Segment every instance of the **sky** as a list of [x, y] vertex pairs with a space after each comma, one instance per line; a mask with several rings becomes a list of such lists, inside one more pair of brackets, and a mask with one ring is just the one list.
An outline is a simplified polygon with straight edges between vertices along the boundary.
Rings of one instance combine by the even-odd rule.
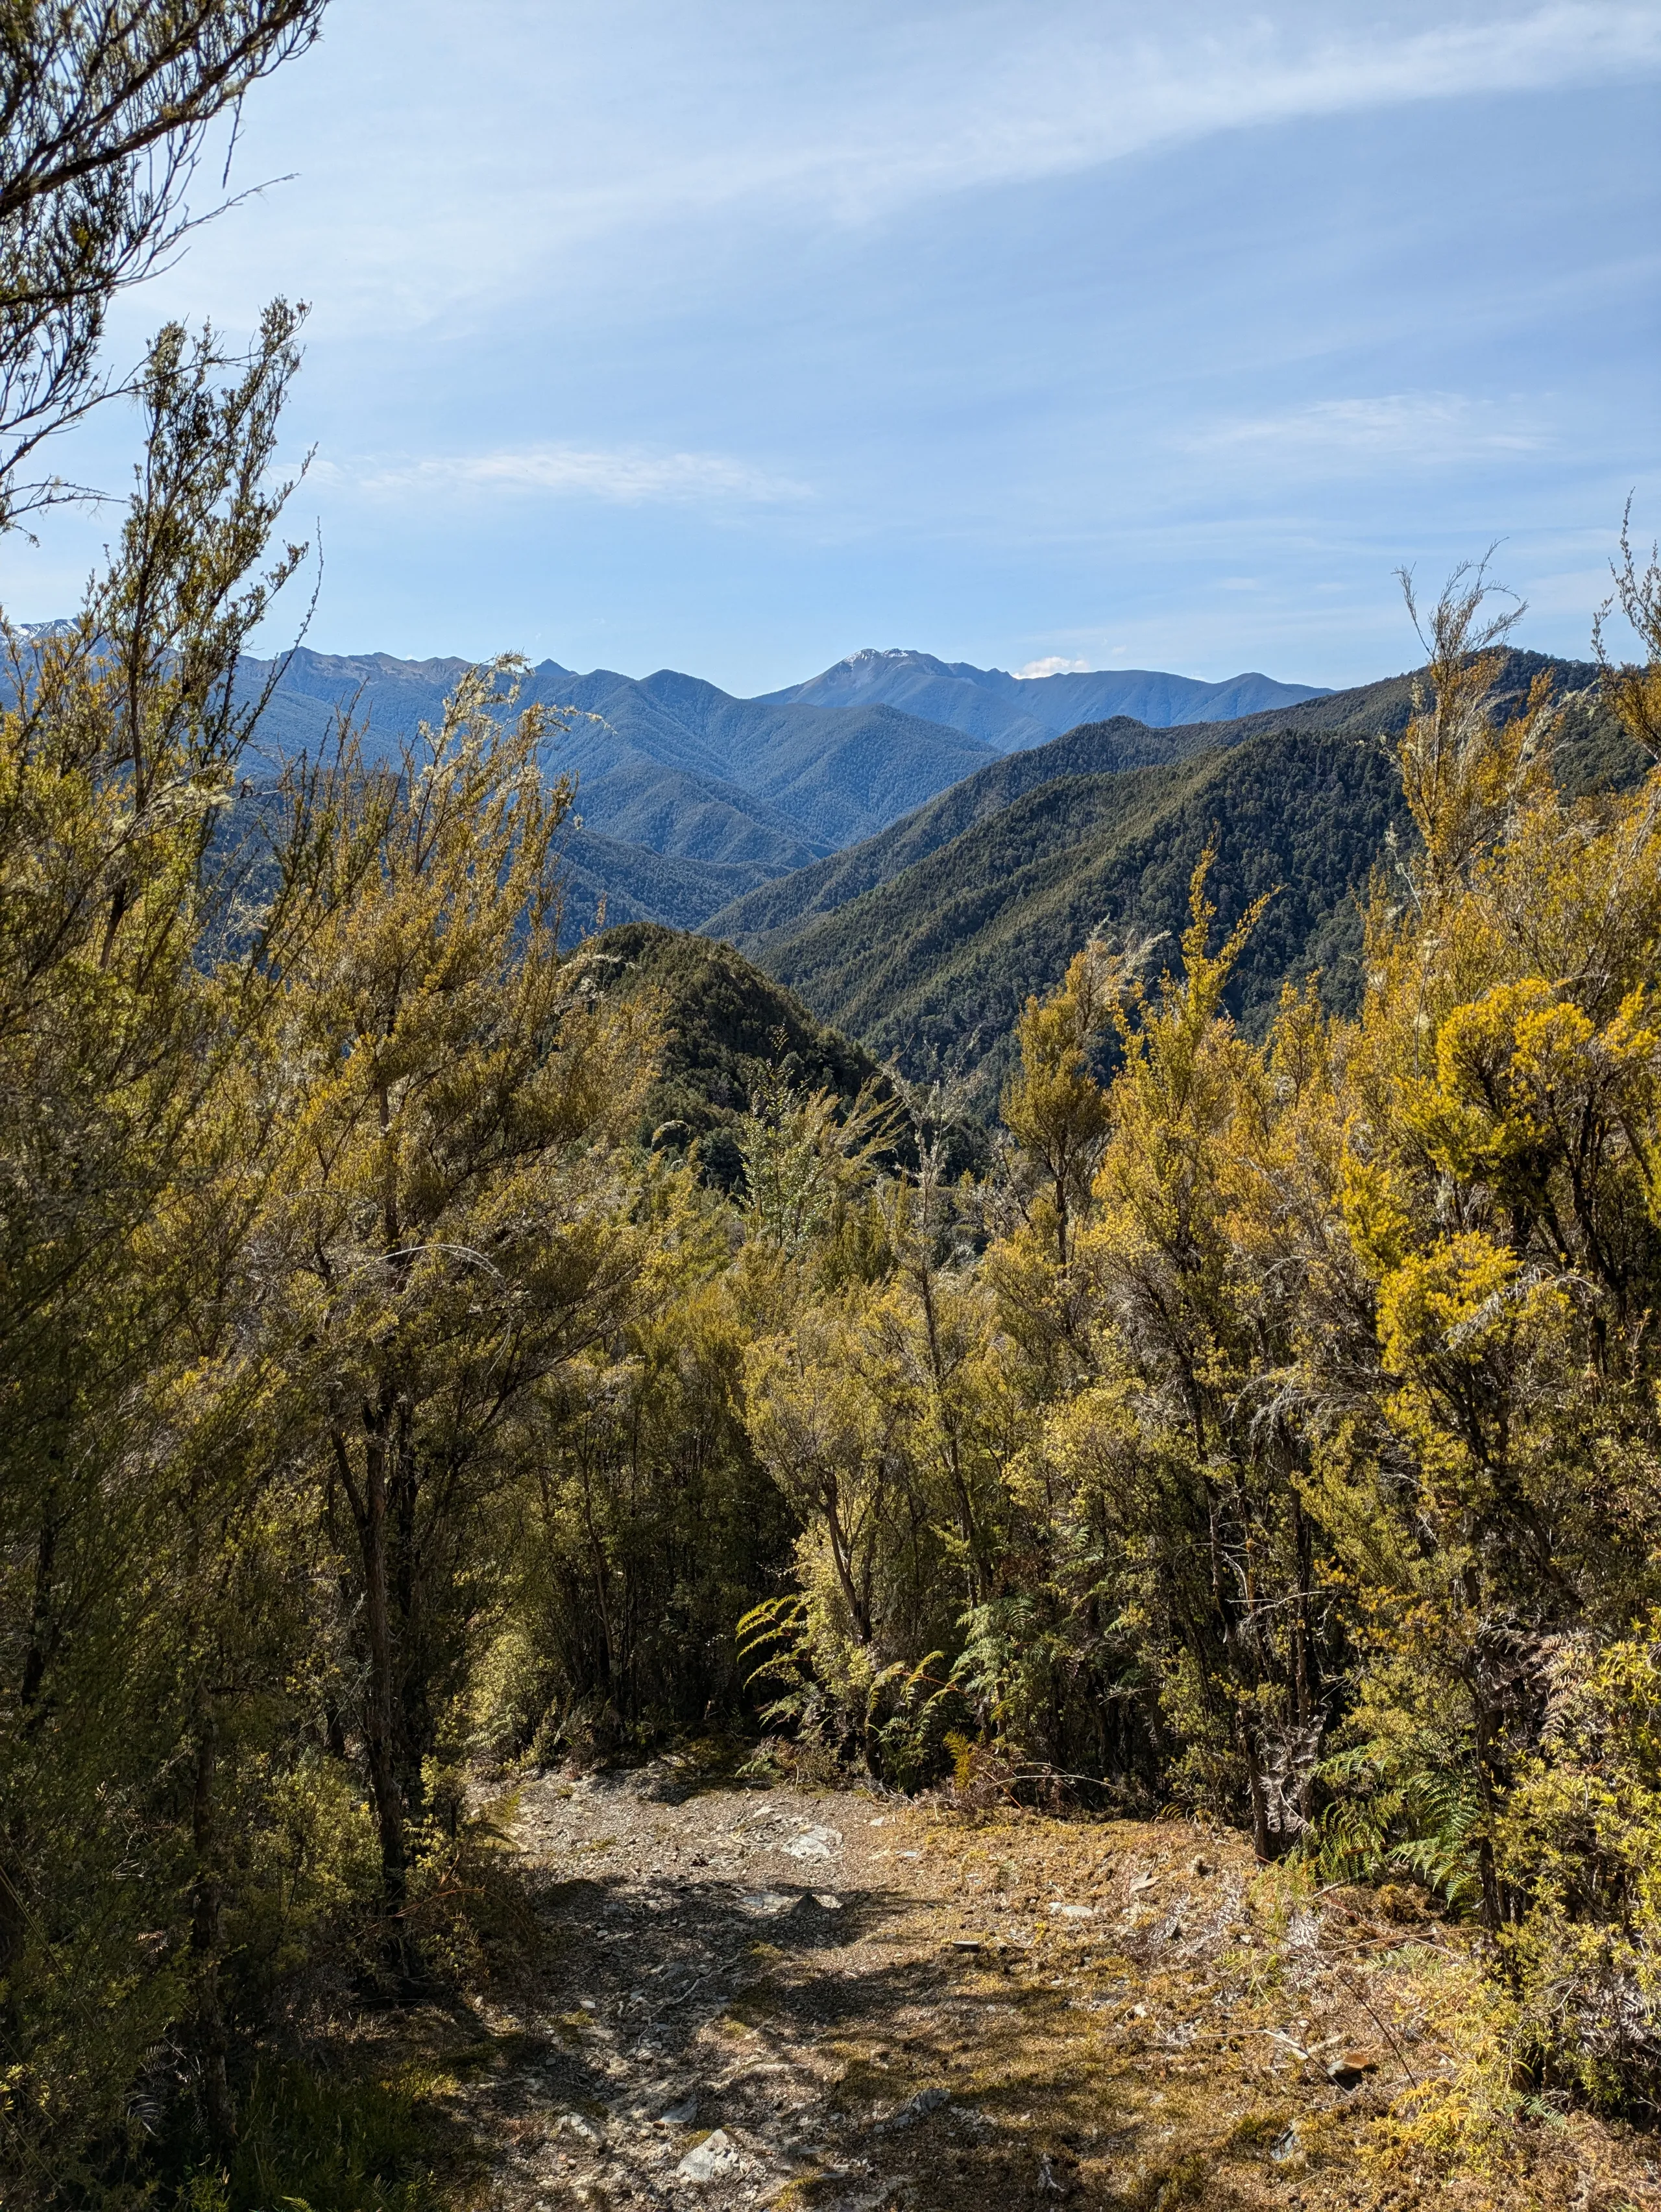
[[[1661, 532], [1661, 0], [1241, 5], [1229, 0], [332, 0], [320, 44], [249, 96], [230, 179], [246, 198], [113, 315], [109, 359], [125, 367], [169, 315], [246, 333], [275, 292], [311, 305], [288, 449], [313, 456], [289, 514], [324, 563], [307, 642], [326, 651], [486, 656], [505, 649], [636, 675], [675, 666], [745, 696], [803, 678], [860, 647], [911, 647], [988, 666], [1153, 666], [1215, 680], [1246, 669], [1335, 687], [1396, 671], [1416, 657], [1394, 570], [1410, 565], [1423, 589], [1497, 541], [1494, 573], [1530, 602], [1518, 643], [1584, 657], [1628, 496], [1643, 542]], [[119, 508], [50, 516], [36, 545], [0, 540], [0, 599], [16, 619], [70, 608]], [[76, 482], [125, 489], [137, 419], [113, 402], [52, 457]], [[309, 593], [295, 586], [262, 641], [288, 642]]]

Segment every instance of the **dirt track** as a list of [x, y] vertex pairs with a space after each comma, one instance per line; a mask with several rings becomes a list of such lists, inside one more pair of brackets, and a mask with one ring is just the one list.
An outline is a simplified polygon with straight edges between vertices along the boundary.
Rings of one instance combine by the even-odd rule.
[[550, 1940], [534, 1984], [512, 2002], [481, 2007], [491, 2058], [456, 2087], [453, 2112], [484, 2146], [499, 2212], [563, 2212], [566, 2207], [800, 2205], [830, 2212], [961, 2212], [1066, 2203], [1075, 2208], [1438, 2206], [1661, 2206], [1640, 2154], [1588, 2127], [1557, 2130], [1530, 2171], [1478, 2182], [1364, 2168], [1360, 2146], [1396, 2094], [1450, 2075], [1460, 2056], [1438, 2031], [1451, 1991], [1469, 1987], [1469, 1960], [1439, 1927], [1384, 1924], [1363, 1893], [1307, 1899], [1259, 1875], [1241, 1841], [1179, 1826], [1074, 1825], [1019, 1816], [986, 1823], [860, 1794], [697, 1787], [661, 1762], [635, 1772], [536, 1779], [518, 1795], [513, 1834], [536, 1879]]

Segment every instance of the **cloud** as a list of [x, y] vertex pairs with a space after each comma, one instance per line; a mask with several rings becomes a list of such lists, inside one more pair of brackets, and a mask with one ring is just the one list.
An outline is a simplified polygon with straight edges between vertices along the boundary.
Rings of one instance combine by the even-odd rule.
[[[1356, 9], [1346, 22], [1322, 0], [1247, 12], [1203, 0], [1171, 0], [1155, 32], [1141, 1], [1065, 0], [1036, 17], [1029, 4], [900, 6], [851, 42], [826, 27], [818, 40], [796, 20], [792, 60], [818, 65], [818, 97], [779, 101], [788, 58], [759, 32], [760, 7], [744, 0], [698, 15], [697, 110], [683, 112], [648, 77], [638, 87], [655, 127], [629, 162], [582, 163], [580, 177], [549, 179], [548, 209], [575, 230], [642, 215], [692, 213], [747, 198], [785, 196], [855, 219], [920, 196], [1053, 177], [1221, 131], [1414, 102], [1585, 83], [1661, 70], [1661, 15], [1646, 0], [1552, 0], [1535, 7], [1492, 4], [1450, 24], [1441, 4]], [[657, 51], [672, 69], [675, 36], [657, 3], [628, 9], [637, 26], [653, 19], [669, 42]], [[737, 127], [709, 129], [710, 102]]]
[[738, 501], [770, 503], [810, 497], [808, 487], [722, 454], [684, 452], [656, 453], [635, 447], [592, 448], [565, 445], [540, 445], [518, 451], [430, 458], [350, 469], [329, 468], [328, 476], [374, 495], [450, 492], [590, 498], [617, 503]]
[[[411, 329], [589, 267], [604, 286], [631, 265], [619, 252], [684, 252], [686, 235], [744, 218], [770, 224], [865, 223], [931, 198], [1066, 176], [1225, 131], [1412, 103], [1640, 79], [1661, 72], [1661, 13], [1650, 0], [1477, 0], [1451, 23], [1443, 0], [1372, 0], [1339, 12], [1326, 0], [1288, 0], [1252, 11], [1210, 0], [1060, 0], [1037, 10], [1025, 0], [849, 0], [845, 9], [779, 8], [776, 0], [715, 0], [691, 10], [664, 0], [618, 0], [608, 9], [549, 9], [546, 0], [479, 0], [465, 12], [421, 0], [368, 0], [251, 112], [246, 172], [301, 173], [265, 204], [270, 227], [250, 257], [247, 223], [199, 236], [192, 267], [252, 298], [276, 267], [316, 289], [331, 326]], [[459, 148], [435, 191], [433, 146]]]
[[1091, 662], [1082, 659], [1069, 659], [1059, 656], [1050, 656], [1031, 661], [1013, 672], [1017, 680], [1042, 678], [1061, 673], [1090, 672]]
[[[1226, 131], [1415, 102], [1553, 88], [1661, 70], [1661, 15], [1653, 6], [1564, 0], [1535, 8], [1492, 7], [1457, 22], [1402, 21], [1427, 11], [1400, 7], [1335, 28], [1333, 11], [1296, 5], [1248, 13], [1201, 4], [1168, 7], [1160, 34], [1149, 35], [1143, 8], [1061, 7], [1035, 30], [1031, 9], [980, 9], [983, 29], [1007, 30], [977, 41], [978, 67], [937, 73], [934, 88], [880, 77], [837, 131], [805, 132], [796, 143], [744, 148], [723, 173], [731, 192], [798, 189], [854, 219], [917, 196], [1051, 178]], [[723, 178], [719, 167], [681, 174], [694, 200]], [[895, 128], [902, 102], [919, 112], [913, 128]]]
[[1183, 440], [1187, 450], [1200, 454], [1229, 454], [1330, 470], [1345, 466], [1363, 470], [1378, 465], [1434, 467], [1538, 452], [1550, 441], [1538, 422], [1492, 403], [1447, 392], [1408, 392], [1317, 401], [1293, 410], [1214, 425]]

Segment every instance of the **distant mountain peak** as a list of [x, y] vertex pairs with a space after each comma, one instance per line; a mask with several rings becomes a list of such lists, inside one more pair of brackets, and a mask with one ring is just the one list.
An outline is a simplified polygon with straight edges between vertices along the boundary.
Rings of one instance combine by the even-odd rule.
[[867, 647], [849, 653], [824, 673], [827, 677], [841, 670], [870, 674], [916, 668], [942, 674], [953, 673], [951, 666], [935, 657], [914, 648], [880, 648]]
[[1018, 673], [940, 659], [915, 648], [859, 648], [808, 681], [764, 696], [768, 702], [826, 708], [881, 703], [957, 729], [1005, 751], [1040, 744], [1068, 728], [1125, 714], [1155, 727], [1225, 720], [1323, 695], [1313, 687], [1281, 683], [1254, 672], [1214, 684], [1165, 672], [1135, 669], [1092, 670], [1081, 662], [1053, 657], [1028, 663]]

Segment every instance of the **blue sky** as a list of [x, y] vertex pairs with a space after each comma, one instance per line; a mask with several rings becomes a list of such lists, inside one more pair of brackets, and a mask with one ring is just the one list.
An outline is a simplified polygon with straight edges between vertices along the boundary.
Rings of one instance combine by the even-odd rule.
[[[249, 100], [233, 182], [287, 177], [201, 233], [175, 269], [120, 307], [111, 356], [125, 360], [165, 314], [209, 315], [239, 333], [277, 289], [313, 303], [290, 442], [317, 454], [293, 512], [326, 556], [312, 642], [326, 649], [485, 654], [505, 648], [636, 674], [676, 665], [746, 694], [804, 677], [861, 645], [909, 645], [985, 665], [1154, 665], [1214, 679], [1244, 669], [1337, 685], [1406, 665], [1413, 647], [1390, 571], [1408, 562], [1426, 582], [1500, 538], [1495, 571], [1531, 602], [1522, 642], [1583, 653], [1625, 498], [1645, 538], [1661, 530], [1661, 4], [1268, 5], [1059, 0], [333, 0], [321, 45]], [[65, 609], [110, 524], [77, 513], [0, 546], [0, 597], [23, 619]], [[66, 474], [120, 489], [134, 419], [113, 406], [56, 455]]]

